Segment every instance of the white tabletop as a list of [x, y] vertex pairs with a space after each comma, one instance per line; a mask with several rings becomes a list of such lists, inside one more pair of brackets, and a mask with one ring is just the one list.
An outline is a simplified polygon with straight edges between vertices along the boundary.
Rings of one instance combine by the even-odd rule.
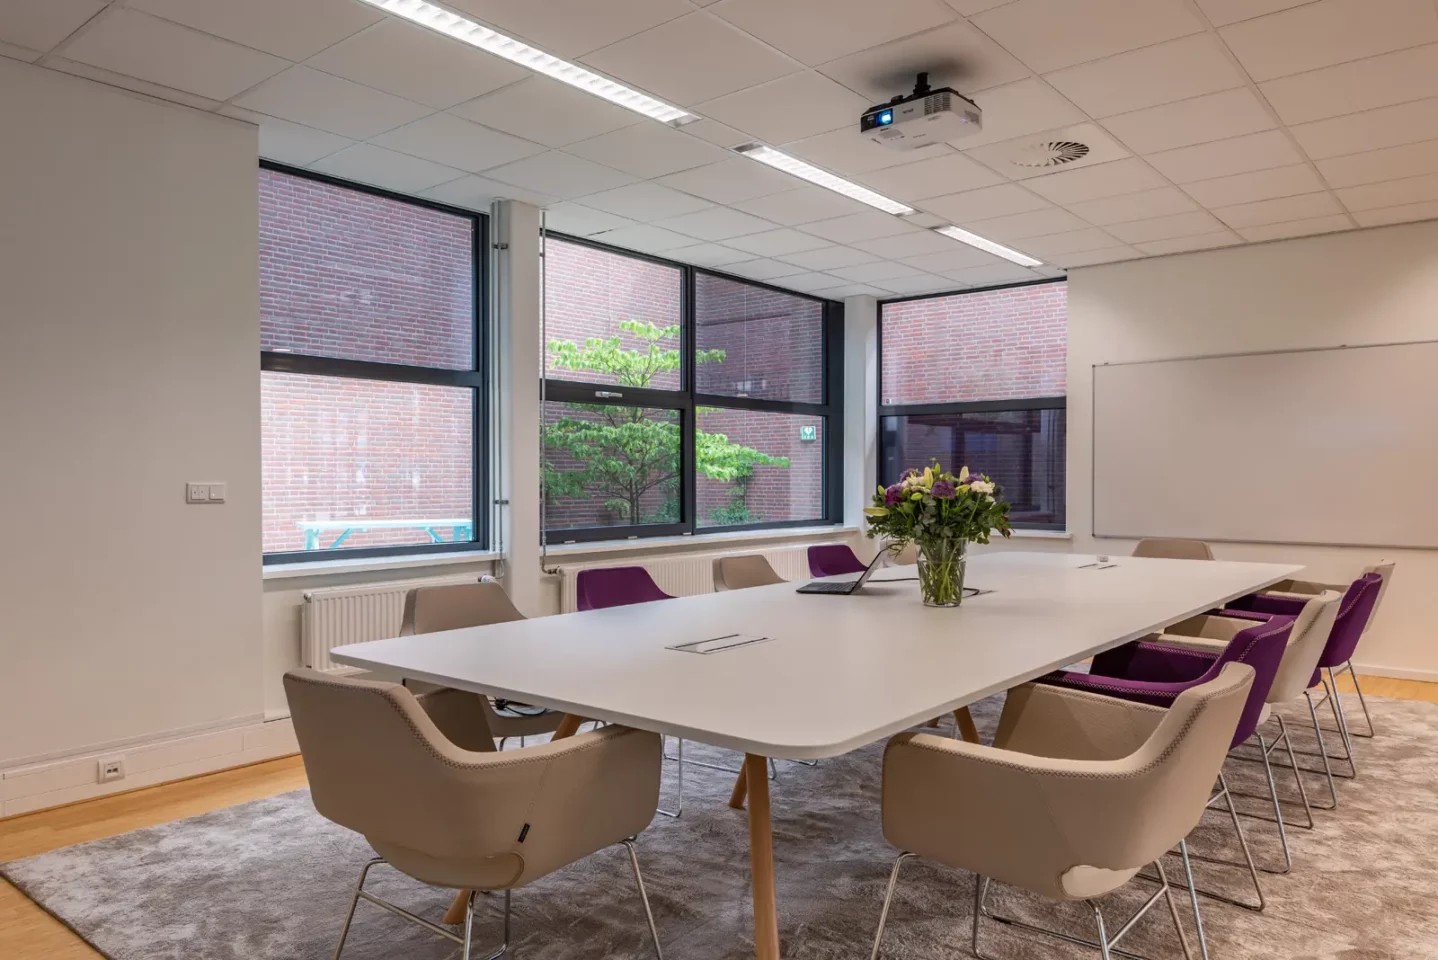
[[[766, 756], [803, 760], [838, 755], [1294, 575], [1301, 565], [1118, 558], [1110, 569], [1080, 568], [1096, 558], [1075, 554], [996, 552], [970, 558], [967, 585], [993, 591], [967, 600], [958, 610], [922, 607], [909, 567], [882, 569], [862, 591], [850, 596], [799, 595], [786, 584], [344, 646], [331, 651], [332, 660], [392, 678], [409, 678], [497, 696]], [[771, 639], [706, 656], [666, 648], [728, 634], [763, 636]]]

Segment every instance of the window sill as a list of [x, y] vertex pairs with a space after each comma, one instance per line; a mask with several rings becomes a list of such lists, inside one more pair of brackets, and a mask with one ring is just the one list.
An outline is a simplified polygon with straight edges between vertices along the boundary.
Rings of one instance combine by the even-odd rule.
[[635, 554], [686, 546], [699, 553], [708, 544], [733, 544], [791, 539], [812, 540], [824, 537], [843, 538], [859, 532], [858, 526], [834, 525], [796, 527], [687, 536], [645, 538], [553, 545], [548, 548], [547, 556], [566, 558], [630, 553]]
[[463, 552], [405, 555], [364, 558], [344, 558], [266, 565], [262, 573], [262, 580], [275, 580], [431, 567], [489, 561], [505, 558], [503, 552], [488, 550], [476, 550]]
[[1029, 529], [1012, 529], [1010, 538], [1024, 538], [1066, 540], [1073, 540], [1073, 535], [1069, 531]]

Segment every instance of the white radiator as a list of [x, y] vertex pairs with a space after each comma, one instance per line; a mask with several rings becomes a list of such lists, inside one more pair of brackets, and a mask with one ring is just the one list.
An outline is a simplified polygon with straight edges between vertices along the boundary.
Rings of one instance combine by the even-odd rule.
[[577, 611], [576, 581], [578, 572], [583, 569], [619, 566], [643, 566], [662, 590], [674, 596], [688, 596], [709, 593], [714, 589], [712, 563], [719, 556], [759, 553], [767, 559], [779, 575], [789, 580], [804, 581], [810, 578], [806, 550], [813, 544], [805, 543], [760, 551], [748, 550], [717, 551], [700, 554], [675, 555], [579, 564], [566, 564], [560, 567], [560, 613]]
[[461, 576], [323, 589], [305, 593], [301, 614], [301, 660], [307, 666], [318, 670], [334, 672], [349, 669], [331, 662], [330, 651], [338, 646], [398, 636], [401, 625], [405, 597], [408, 590], [417, 587], [476, 582], [476, 573]]

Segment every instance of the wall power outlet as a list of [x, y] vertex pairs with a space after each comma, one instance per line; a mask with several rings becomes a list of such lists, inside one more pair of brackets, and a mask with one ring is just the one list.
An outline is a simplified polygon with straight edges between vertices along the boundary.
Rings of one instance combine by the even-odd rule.
[[103, 783], [121, 780], [126, 776], [124, 756], [120, 755], [100, 759], [97, 764], [97, 782]]

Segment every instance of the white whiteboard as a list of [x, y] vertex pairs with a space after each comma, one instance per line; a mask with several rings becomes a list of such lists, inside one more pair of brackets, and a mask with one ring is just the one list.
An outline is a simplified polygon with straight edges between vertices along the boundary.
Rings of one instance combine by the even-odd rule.
[[1095, 366], [1093, 374], [1093, 535], [1103, 537], [1175, 537], [1227, 541], [1438, 548], [1438, 342], [1415, 343], [1185, 359]]

